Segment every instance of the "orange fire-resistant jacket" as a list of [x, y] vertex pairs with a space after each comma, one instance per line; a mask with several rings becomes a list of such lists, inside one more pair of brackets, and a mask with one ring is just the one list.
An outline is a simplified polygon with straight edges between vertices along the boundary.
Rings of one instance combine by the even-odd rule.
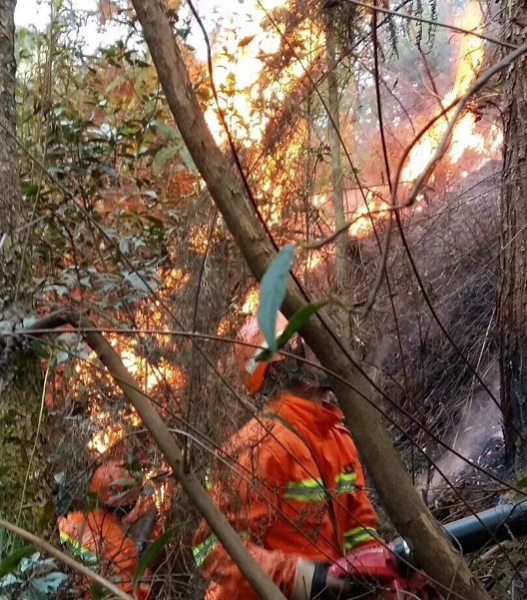
[[[260, 417], [254, 418], [229, 442], [221, 453], [212, 478], [212, 493], [216, 502], [245, 542], [253, 557], [287, 597], [291, 594], [299, 559], [330, 562], [358, 548], [378, 543], [375, 534], [377, 518], [366, 492], [362, 468], [350, 433], [342, 424], [343, 414], [331, 405], [320, 405], [284, 393], [274, 399]], [[210, 529], [203, 523], [196, 534], [194, 542], [194, 558], [206, 577], [212, 580], [207, 593], [207, 600], [257, 600], [257, 596]]]
[[[100, 573], [132, 596], [134, 592], [133, 579], [139, 559], [135, 542], [127, 536], [118, 517], [103, 508], [97, 508], [86, 514], [82, 512], [73, 512], [64, 517], [59, 517], [58, 521], [61, 540], [72, 546], [86, 564], [98, 567]], [[140, 599], [147, 599], [149, 592], [149, 586], [140, 585], [136, 591], [136, 597]]]

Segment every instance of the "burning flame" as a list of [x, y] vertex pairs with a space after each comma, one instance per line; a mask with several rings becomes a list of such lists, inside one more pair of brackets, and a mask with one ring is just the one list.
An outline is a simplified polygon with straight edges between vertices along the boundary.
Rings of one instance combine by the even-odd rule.
[[[372, 188], [367, 192], [366, 203], [357, 209], [354, 214], [355, 222], [349, 227], [349, 234], [355, 237], [360, 237], [371, 232], [372, 228], [372, 219], [377, 220], [385, 215], [388, 211], [386, 204], [382, 201], [377, 192], [377, 188]], [[370, 213], [373, 213], [370, 218]]]
[[[483, 39], [468, 34], [463, 37], [458, 53], [457, 70], [453, 86], [442, 102], [443, 106], [448, 106], [458, 97], [466, 94], [482, 66], [484, 57]], [[402, 173], [403, 181], [408, 182], [415, 181], [427, 166], [442, 138], [448, 126], [448, 119], [456, 109], [452, 109], [447, 115], [436, 122], [413, 148], [409, 155], [407, 164]], [[472, 149], [481, 154], [485, 151], [484, 135], [475, 132], [476, 124], [476, 116], [471, 112], [467, 112], [456, 124], [453, 130], [448, 156], [451, 164], [456, 164], [467, 149]], [[478, 2], [473, 0], [468, 3], [461, 27], [478, 33], [483, 32], [483, 15]]]
[[[485, 144], [485, 135], [476, 131], [476, 114], [467, 111], [457, 122], [453, 129], [448, 152], [448, 159], [452, 165], [458, 163], [467, 149], [472, 149], [481, 155], [480, 167], [498, 150], [502, 140], [502, 134], [496, 126], [491, 126], [487, 134], [489, 143]], [[483, 40], [475, 36], [466, 35], [462, 38], [458, 53], [456, 75], [451, 89], [441, 101], [442, 106], [448, 106], [457, 98], [466, 94], [482, 67], [484, 56]], [[412, 149], [402, 173], [403, 181], [408, 183], [416, 180], [426, 167], [434, 154], [448, 127], [448, 120], [452, 115], [454, 108], [430, 128]], [[387, 214], [387, 207], [381, 196], [380, 190], [371, 188], [368, 192], [365, 204], [359, 204], [354, 197], [354, 193], [350, 190], [350, 199], [352, 206], [352, 224], [347, 232], [353, 237], [360, 237], [370, 234], [373, 226], [372, 220], [382, 220]], [[477, 1], [471, 0], [468, 4], [461, 24], [461, 28], [479, 33], [483, 31], [483, 14]], [[328, 203], [329, 194], [316, 194], [311, 199], [312, 206], [320, 210], [328, 210], [331, 214], [331, 207]], [[413, 211], [420, 212], [424, 209], [419, 197]], [[460, 175], [465, 178], [469, 173], [465, 171]], [[436, 115], [441, 112], [438, 108]]]
[[[186, 377], [182, 369], [161, 357], [154, 365], [137, 353], [137, 341], [126, 338], [122, 338], [114, 334], [109, 334], [108, 337], [111, 344], [119, 353], [125, 366], [133, 376], [137, 378], [143, 388], [148, 393], [153, 393], [154, 389], [163, 382], [173, 389], [180, 389], [185, 385]], [[98, 428], [88, 443], [88, 450], [97, 454], [104, 454], [116, 444], [126, 437], [131, 427], [136, 428], [142, 425], [142, 420], [133, 408], [129, 407], [121, 411], [117, 415], [102, 408], [104, 404], [98, 397], [92, 397], [89, 403], [89, 412], [91, 419]], [[75, 368], [80, 382], [86, 387], [93, 387], [95, 381], [89, 369], [85, 369], [85, 365], [77, 364]], [[96, 361], [96, 355], [93, 351], [89, 356], [90, 360]], [[163, 342], [170, 341], [170, 336], [158, 336], [163, 338]]]
[[[296, 26], [292, 37], [295, 57], [289, 59], [290, 50], [284, 50], [282, 33], [265, 21], [270, 11], [287, 5], [287, 0], [266, 0], [264, 11], [258, 0], [247, 0], [244, 4], [244, 12], [252, 16], [245, 20], [241, 36], [239, 24], [234, 22], [220, 36], [217, 43], [221, 50], [213, 58], [214, 78], [219, 97], [219, 108], [214, 101], [205, 112], [205, 119], [218, 144], [226, 143], [226, 134], [220, 115], [224, 117], [227, 127], [237, 146], [246, 148], [249, 163], [253, 162], [250, 169], [252, 182], [256, 182], [262, 215], [269, 225], [277, 225], [283, 221], [284, 197], [291, 186], [292, 174], [295, 170], [294, 165], [301, 155], [307, 135], [307, 126], [301, 120], [285, 144], [277, 143], [270, 157], [264, 144], [267, 133], [267, 129], [279, 113], [275, 107], [282, 107], [299, 82], [304, 78], [306, 67], [322, 55], [324, 48], [324, 31], [308, 19]], [[281, 69], [263, 70], [270, 61], [279, 64]]]
[[[220, 97], [219, 108], [226, 120], [229, 129], [234, 138], [248, 148], [260, 143], [271, 118], [261, 109], [262, 101], [267, 104], [273, 101], [283, 102], [290, 89], [304, 74], [303, 58], [311, 60], [323, 49], [323, 31], [309, 23], [299, 25], [295, 31], [295, 36], [300, 42], [295, 50], [300, 59], [288, 62], [278, 78], [263, 87], [260, 80], [267, 58], [277, 56], [282, 52], [282, 35], [276, 28], [263, 26], [267, 13], [286, 4], [288, 0], [266, 0], [265, 12], [257, 0], [245, 1], [244, 11], [253, 17], [244, 21], [242, 38], [239, 33], [239, 27], [233, 22], [230, 28], [225, 29], [217, 43], [223, 50], [215, 55], [213, 62], [215, 83]], [[214, 101], [205, 113], [205, 118], [212, 133], [219, 143], [223, 143], [226, 138], [224, 128], [218, 116], [218, 108]]]

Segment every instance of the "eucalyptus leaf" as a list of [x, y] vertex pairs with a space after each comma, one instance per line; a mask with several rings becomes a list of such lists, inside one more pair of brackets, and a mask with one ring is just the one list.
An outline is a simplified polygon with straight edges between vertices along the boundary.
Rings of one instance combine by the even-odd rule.
[[144, 280], [135, 272], [122, 272], [125, 278], [134, 288], [134, 289], [148, 293], [150, 291], [148, 286]]
[[114, 481], [113, 480], [109, 487], [123, 486], [128, 487], [132, 487], [136, 485], [138, 483], [136, 479], [132, 478], [122, 478]]
[[187, 168], [192, 171], [197, 172], [197, 168], [187, 147], [186, 146], [182, 148], [181, 149], [181, 156], [184, 163]]
[[67, 575], [60, 572], [54, 572], [42, 577], [35, 577], [30, 580], [30, 588], [27, 595], [27, 600], [45, 600], [50, 599], [67, 580]]
[[153, 125], [157, 130], [168, 138], [174, 140], [181, 140], [181, 135], [178, 130], [165, 123], [157, 121], [154, 121]]
[[113, 168], [107, 164], [102, 163], [104, 164], [101, 164], [101, 168], [106, 174], [115, 179], [119, 179], [119, 173]]
[[63, 350], [62, 350], [60, 351], [59, 351], [56, 357], [56, 364], [60, 364], [68, 361], [71, 357], [70, 353]]
[[[19, 586], [19, 585], [23, 584], [23, 580], [19, 578], [12, 574], [8, 574], [0, 579], [0, 590], [15, 586]], [[1, 595], [0, 599], [3, 598]]]
[[313, 302], [298, 310], [289, 321], [286, 327], [279, 337], [277, 343], [279, 349], [283, 348], [294, 335], [307, 323], [310, 318], [321, 310], [328, 302]]
[[268, 268], [261, 281], [259, 305], [257, 315], [258, 323], [267, 343], [271, 356], [275, 354], [278, 346], [276, 336], [276, 327], [278, 314], [286, 294], [286, 287], [287, 277], [293, 264], [295, 249], [294, 245], [286, 245], [276, 256]]

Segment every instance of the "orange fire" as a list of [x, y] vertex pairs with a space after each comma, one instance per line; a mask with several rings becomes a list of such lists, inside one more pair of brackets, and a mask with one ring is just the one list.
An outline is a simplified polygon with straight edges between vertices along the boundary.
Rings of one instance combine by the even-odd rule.
[[[237, 147], [244, 147], [254, 162], [250, 169], [251, 183], [256, 182], [255, 189], [259, 198], [261, 212], [268, 225], [277, 225], [283, 221], [284, 197], [291, 182], [291, 175], [295, 170], [294, 165], [301, 155], [307, 135], [307, 128], [303, 122], [298, 123], [294, 133], [286, 143], [273, 148], [272, 156], [268, 155], [263, 143], [269, 125], [278, 114], [275, 107], [281, 107], [297, 84], [305, 75], [306, 70], [324, 51], [324, 31], [308, 19], [296, 26], [291, 43], [294, 47], [295, 57], [290, 60], [281, 60], [291, 52], [284, 44], [281, 33], [267, 21], [267, 13], [287, 5], [287, 0], [266, 0], [264, 11], [257, 0], [247, 0], [242, 11], [251, 18], [244, 18], [242, 29], [236, 21], [222, 32], [216, 42], [221, 50], [213, 58], [214, 79], [219, 96], [219, 107], [213, 101], [205, 112], [205, 120], [219, 145], [226, 143], [226, 134], [218, 112], [222, 114]], [[270, 76], [265, 69], [267, 61], [276, 61], [283, 63], [280, 73]]]
[[[359, 237], [368, 234], [372, 231], [372, 218], [375, 220], [382, 219], [388, 211], [386, 203], [382, 201], [377, 192], [377, 188], [371, 188], [368, 192], [366, 198], [366, 203], [355, 211], [354, 216], [355, 222], [349, 227], [349, 234], [354, 237]], [[370, 212], [373, 215], [370, 217]]]
[[[117, 349], [125, 366], [147, 393], [153, 393], [154, 389], [163, 382], [175, 389], [180, 389], [185, 385], [186, 377], [183, 370], [162, 358], [154, 365], [150, 364], [147, 359], [137, 354], [137, 341], [112, 334], [108, 334], [109, 341], [113, 347]], [[130, 430], [130, 425], [133, 429], [141, 426], [142, 420], [134, 409], [119, 411], [117, 423], [115, 419], [116, 415], [104, 409], [104, 404], [96, 398], [91, 398], [89, 406], [90, 419], [97, 425], [98, 430], [92, 437], [88, 443], [88, 450], [97, 454], [104, 454], [125, 437]], [[80, 381], [86, 386], [93, 385], [93, 380], [87, 368], [83, 365], [77, 363], [76, 368]], [[90, 353], [90, 360], [96, 360], [96, 353]]]
[[[324, 32], [309, 22], [295, 29], [295, 37], [301, 41], [296, 50], [300, 60], [290, 61], [281, 72], [279, 78], [262, 88], [261, 77], [266, 58], [277, 56], [282, 50], [282, 34], [272, 26], [264, 27], [266, 13], [257, 0], [249, 0], [244, 3], [244, 14], [250, 14], [252, 18], [244, 19], [242, 31], [238, 25], [234, 22], [224, 30], [217, 41], [217, 45], [222, 50], [213, 57], [214, 79], [220, 98], [220, 109], [223, 113], [230, 131], [234, 138], [248, 149], [261, 141], [271, 118], [261, 108], [262, 100], [267, 103], [283, 101], [292, 85], [298, 81], [305, 73], [304, 60], [311, 61], [323, 49]], [[218, 108], [214, 101], [205, 113], [205, 118], [212, 133], [220, 145], [225, 141], [225, 132], [218, 116]], [[266, 0], [265, 9], [270, 12], [287, 4], [287, 0]]]
[[[465, 94], [473, 83], [483, 63], [484, 55], [483, 39], [467, 34], [462, 39], [458, 54], [457, 69], [455, 80], [452, 88], [444, 98], [442, 104], [446, 106], [453, 102], [456, 98]], [[436, 122], [413, 148], [409, 155], [407, 163], [402, 173], [403, 182], [414, 182], [428, 164], [440, 142], [448, 126], [448, 118], [452, 116], [453, 108], [445, 117]], [[451, 164], [457, 163], [467, 149], [473, 149], [482, 155], [485, 150], [485, 140], [482, 134], [476, 132], [476, 116], [471, 112], [467, 112], [458, 121], [453, 130], [448, 155]], [[461, 27], [478, 33], [483, 32], [483, 16], [479, 3], [473, 0], [468, 3]]]

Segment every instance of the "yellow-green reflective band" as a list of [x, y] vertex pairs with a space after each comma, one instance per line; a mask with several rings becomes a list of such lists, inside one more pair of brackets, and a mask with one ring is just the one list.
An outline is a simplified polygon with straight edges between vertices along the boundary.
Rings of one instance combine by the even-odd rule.
[[306, 502], [324, 500], [326, 497], [326, 493], [322, 481], [314, 479], [310, 479], [306, 480], [287, 483], [284, 495], [285, 498]]
[[372, 528], [366, 527], [359, 527], [345, 533], [345, 549], [350, 550], [362, 543], [375, 540], [376, 530]]
[[78, 554], [83, 562], [90, 565], [94, 565], [98, 563], [98, 559], [96, 555], [91, 551], [83, 546], [76, 540], [72, 538], [66, 533], [61, 531], [60, 534], [60, 538], [61, 542], [69, 544], [72, 548], [74, 552]]
[[[216, 547], [219, 543], [217, 537], [213, 534], [203, 542], [199, 545], [193, 548], [193, 554], [195, 562], [198, 568], [200, 568]], [[250, 538], [249, 534], [245, 532], [239, 534], [242, 540], [246, 540]]]
[[357, 474], [355, 473], [342, 473], [336, 477], [336, 493], [339, 494], [349, 493], [357, 491], [357, 484], [356, 486]]
[[199, 545], [193, 548], [193, 553], [194, 559], [199, 569], [207, 558], [212, 552], [218, 543], [218, 538], [214, 535], [209, 536], [206, 540]]

